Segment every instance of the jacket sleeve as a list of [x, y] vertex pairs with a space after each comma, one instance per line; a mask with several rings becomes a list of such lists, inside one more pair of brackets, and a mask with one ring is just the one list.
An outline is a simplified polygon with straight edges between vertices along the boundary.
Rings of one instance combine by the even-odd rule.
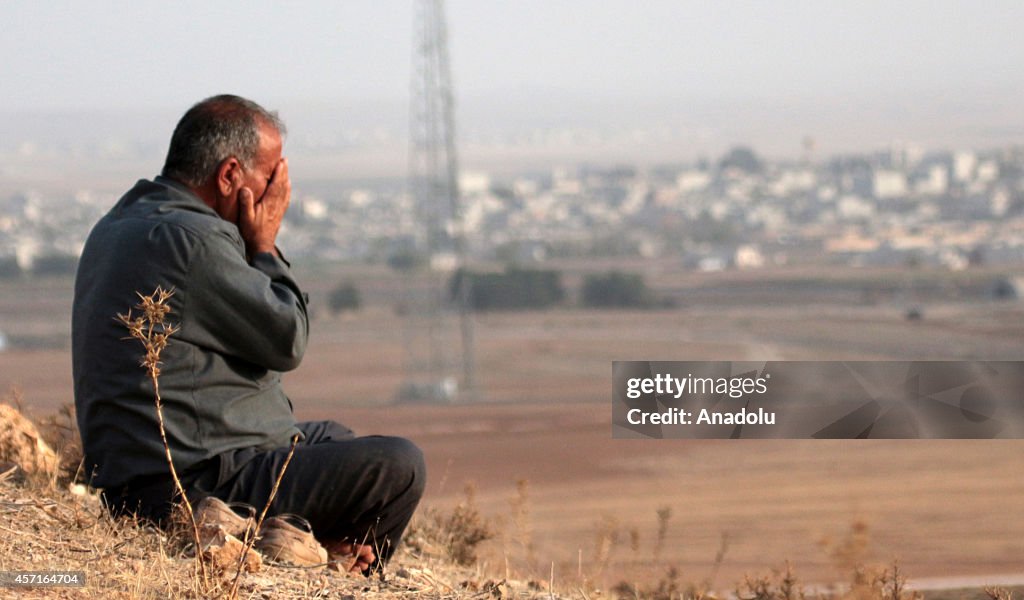
[[308, 339], [308, 316], [305, 296], [292, 276], [287, 263], [280, 257], [267, 253], [256, 254], [251, 264], [247, 263], [240, 247], [226, 236], [215, 235], [200, 238], [190, 264], [184, 311], [187, 321], [182, 323], [183, 331], [193, 342], [230, 356], [234, 356], [269, 370], [288, 371], [298, 367], [306, 348]]

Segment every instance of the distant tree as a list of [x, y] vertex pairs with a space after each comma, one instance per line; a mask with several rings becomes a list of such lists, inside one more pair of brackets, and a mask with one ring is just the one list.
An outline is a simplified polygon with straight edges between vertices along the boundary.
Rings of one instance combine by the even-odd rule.
[[730, 219], [717, 220], [705, 209], [698, 216], [687, 228], [690, 240], [697, 243], [725, 244], [738, 240], [740, 236], [734, 221]]
[[63, 254], [50, 254], [37, 257], [33, 260], [31, 271], [33, 275], [48, 276], [53, 276], [72, 275], [76, 272], [78, 261], [77, 257]]
[[529, 269], [509, 266], [503, 273], [476, 273], [460, 270], [455, 273], [449, 283], [449, 289], [452, 299], [458, 292], [465, 279], [468, 278], [470, 304], [476, 310], [512, 310], [548, 308], [564, 300], [565, 295], [560, 272], [551, 270]]
[[652, 294], [641, 275], [619, 271], [610, 271], [605, 273], [587, 275], [584, 280], [581, 299], [584, 306], [595, 308], [648, 308], [656, 305]]
[[356, 286], [351, 282], [342, 282], [329, 293], [328, 300], [328, 305], [332, 313], [338, 314], [348, 310], [355, 311], [361, 307], [361, 296]]
[[507, 204], [513, 204], [516, 200], [516, 195], [514, 191], [511, 187], [504, 185], [496, 185], [492, 187], [491, 191], [494, 195], [502, 200]]
[[627, 238], [621, 235], [606, 235], [595, 237], [590, 243], [589, 256], [600, 257], [638, 256], [639, 252], [638, 244], [634, 241]]
[[398, 271], [413, 271], [426, 265], [427, 261], [426, 256], [411, 249], [403, 249], [390, 255], [387, 260], [388, 266]]
[[739, 146], [733, 148], [720, 159], [719, 164], [720, 169], [736, 168], [747, 173], [758, 173], [762, 171], [763, 166], [761, 161], [754, 151], [747, 147]]
[[20, 277], [22, 274], [22, 270], [14, 257], [8, 257], [4, 258], [0, 258], [0, 279], [11, 279]]
[[517, 241], [510, 241], [497, 245], [494, 249], [495, 258], [499, 261], [506, 263], [506, 264], [519, 262], [521, 254], [521, 244]]

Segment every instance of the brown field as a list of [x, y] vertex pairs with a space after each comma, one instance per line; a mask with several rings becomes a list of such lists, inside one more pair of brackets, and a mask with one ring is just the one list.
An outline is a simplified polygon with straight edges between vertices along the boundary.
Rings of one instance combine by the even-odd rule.
[[[285, 381], [300, 418], [335, 418], [362, 432], [407, 435], [425, 449], [431, 474], [427, 503], [448, 507], [462, 497], [465, 482], [475, 483], [477, 502], [502, 532], [485, 553], [492, 569], [528, 572], [546, 578], [554, 562], [555, 577], [601, 572], [596, 556], [599, 531], [619, 533], [604, 574], [611, 579], [634, 576], [664, 565], [678, 565], [685, 580], [710, 577], [724, 536], [728, 547], [714, 583], [724, 587], [746, 573], [761, 572], [790, 560], [804, 581], [829, 581], [839, 576], [822, 543], [841, 538], [856, 521], [868, 525], [872, 559], [898, 559], [911, 577], [1024, 573], [1024, 441], [667, 441], [610, 439], [610, 384], [611, 360], [920, 359], [1024, 359], [1024, 304], [952, 297], [927, 304], [923, 321], [906, 321], [899, 301], [860, 301], [856, 285], [848, 298], [823, 298], [813, 302], [785, 303], [785, 292], [724, 276], [703, 289], [706, 301], [661, 312], [601, 312], [567, 309], [545, 312], [490, 314], [477, 317], [479, 401], [470, 405], [442, 406], [393, 405], [389, 402], [402, 379], [402, 337], [398, 319], [386, 308], [369, 308], [349, 317], [318, 317], [305, 363]], [[5, 283], [0, 305], [0, 324], [12, 338], [42, 340], [38, 349], [27, 347], [0, 354], [0, 390], [17, 385], [37, 417], [71, 400], [70, 362], [66, 343], [69, 298], [67, 281]], [[658, 508], [672, 508], [660, 564], [654, 560]], [[685, 293], [688, 281], [665, 277], [658, 287]], [[386, 295], [390, 283], [379, 283], [367, 296]], [[527, 499], [518, 495], [516, 481], [528, 480]], [[769, 301], [741, 301], [758, 293], [771, 294]], [[515, 518], [517, 496], [529, 515]], [[523, 541], [533, 542], [533, 558], [528, 560]]]

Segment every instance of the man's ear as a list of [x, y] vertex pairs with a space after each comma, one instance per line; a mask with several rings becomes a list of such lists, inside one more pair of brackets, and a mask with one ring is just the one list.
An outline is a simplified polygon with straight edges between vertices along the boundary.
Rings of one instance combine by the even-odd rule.
[[217, 188], [220, 194], [225, 197], [234, 197], [244, 181], [241, 162], [235, 157], [229, 157], [221, 162], [216, 172], [216, 180]]

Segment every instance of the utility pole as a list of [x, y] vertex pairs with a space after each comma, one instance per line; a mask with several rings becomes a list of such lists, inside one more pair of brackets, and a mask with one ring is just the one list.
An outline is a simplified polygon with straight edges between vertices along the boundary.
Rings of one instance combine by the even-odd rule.
[[[407, 279], [419, 279], [418, 285], [408, 288], [406, 324], [420, 331], [406, 331], [406, 382], [400, 395], [408, 400], [435, 401], [465, 400], [475, 389], [474, 338], [469, 279], [465, 272], [467, 251], [459, 187], [459, 173], [455, 139], [455, 114], [443, 0], [416, 0], [410, 103], [410, 137], [408, 175], [408, 188], [420, 229], [414, 237], [415, 254], [423, 256], [427, 274], [426, 278], [415, 277], [413, 268], [407, 275]], [[460, 363], [461, 382], [456, 383], [455, 373]], [[455, 341], [456, 317], [459, 341]]]

